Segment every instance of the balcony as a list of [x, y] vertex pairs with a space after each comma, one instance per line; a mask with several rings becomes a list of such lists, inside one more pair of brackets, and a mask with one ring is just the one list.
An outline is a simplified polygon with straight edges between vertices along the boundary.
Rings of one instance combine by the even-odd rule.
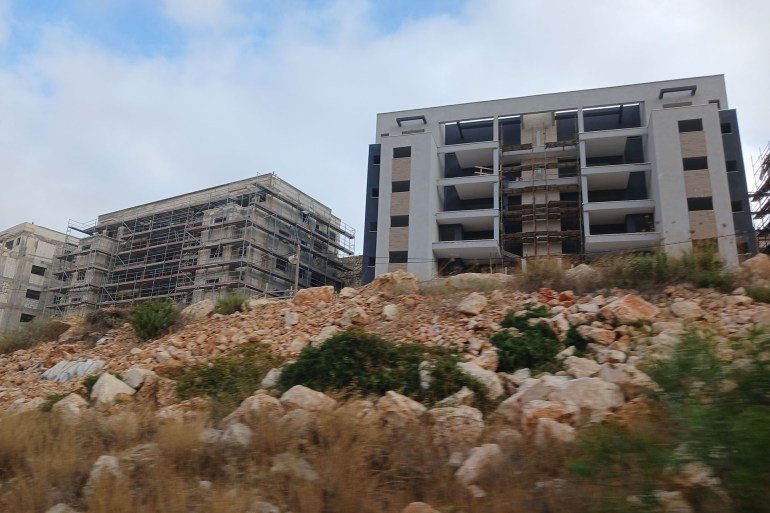
[[653, 250], [660, 241], [660, 234], [655, 231], [654, 220], [654, 213], [655, 205], [653, 200], [633, 200], [631, 201], [612, 201], [591, 203], [584, 205], [584, 211], [588, 217], [588, 226], [585, 237], [585, 247], [587, 253], [596, 253], [616, 251], [641, 250]]
[[642, 135], [630, 135], [624, 132], [622, 135], [614, 136], [606, 136], [605, 138], [585, 140], [585, 164], [587, 169], [594, 167], [613, 166], [629, 164], [639, 164], [645, 162], [645, 145]]

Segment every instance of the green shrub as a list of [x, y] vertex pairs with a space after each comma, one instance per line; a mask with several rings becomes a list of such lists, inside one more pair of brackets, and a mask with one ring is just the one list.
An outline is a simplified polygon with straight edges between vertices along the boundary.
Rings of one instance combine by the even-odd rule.
[[90, 397], [92, 391], [94, 386], [98, 380], [101, 375], [94, 374], [86, 376], [83, 380], [83, 383], [86, 388], [88, 397]]
[[51, 412], [53, 405], [65, 398], [67, 396], [60, 394], [52, 394], [47, 397], [45, 403], [41, 406], [41, 410], [45, 412]]
[[134, 308], [131, 317], [130, 322], [137, 336], [143, 340], [153, 339], [168, 332], [170, 328], [179, 317], [179, 313], [172, 302], [166, 299], [152, 299], [141, 303]]
[[756, 285], [755, 286], [751, 286], [746, 289], [747, 295], [757, 301], [761, 302], [770, 303], [770, 287], [766, 286]]
[[38, 320], [36, 319], [30, 322], [24, 323], [18, 328], [9, 332], [0, 335], [0, 354], [9, 353], [21, 349], [29, 349], [41, 343], [55, 340], [70, 327], [69, 325], [55, 320]]
[[587, 346], [590, 342], [590, 340], [582, 336], [578, 331], [576, 327], [572, 326], [568, 331], [565, 338], [564, 342], [564, 346], [568, 347], [571, 346], [575, 346], [576, 350], [575, 354], [578, 356], [582, 356], [586, 354]]
[[505, 329], [494, 334], [490, 337], [490, 341], [498, 350], [499, 365], [497, 369], [501, 372], [511, 372], [523, 368], [529, 368], [536, 371], [549, 371], [557, 368], [555, 356], [561, 350], [561, 345], [551, 327], [543, 322], [530, 324], [530, 319], [549, 317], [548, 308], [544, 305], [533, 307], [529, 304], [524, 312], [519, 314], [514, 310], [509, 310], [500, 325], [505, 328], [514, 328], [516, 331]]
[[[481, 385], [461, 372], [456, 365], [460, 358], [456, 353], [442, 348], [431, 348], [417, 344], [396, 344], [360, 330], [351, 330], [332, 337], [319, 347], [304, 348], [296, 362], [286, 365], [282, 372], [279, 385], [283, 391], [297, 385], [303, 385], [318, 391], [332, 391], [347, 395], [380, 395], [392, 390], [427, 404], [440, 400], [466, 386], [477, 392], [477, 398], [482, 399], [484, 389]], [[423, 389], [420, 384], [420, 362], [428, 362], [432, 381], [429, 389]]]
[[281, 366], [283, 358], [276, 354], [267, 346], [257, 344], [248, 346], [234, 353], [218, 357], [208, 364], [203, 364], [183, 370], [176, 378], [178, 398], [182, 400], [194, 397], [210, 397], [223, 409], [236, 407], [242, 400], [251, 395], [259, 388], [262, 380], [270, 369]]
[[242, 310], [247, 299], [246, 296], [239, 294], [229, 294], [219, 299], [214, 312], [224, 315], [228, 315]]

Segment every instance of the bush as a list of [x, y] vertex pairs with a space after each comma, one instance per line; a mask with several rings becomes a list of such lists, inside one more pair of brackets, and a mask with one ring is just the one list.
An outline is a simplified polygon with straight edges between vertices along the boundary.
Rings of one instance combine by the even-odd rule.
[[535, 258], [527, 258], [526, 271], [521, 274], [520, 281], [520, 288], [527, 290], [534, 290], [543, 287], [560, 287], [563, 280], [563, 271], [561, 259], [550, 257], [539, 257]]
[[19, 328], [1, 335], [0, 336], [0, 354], [9, 353], [21, 349], [29, 349], [41, 343], [56, 340], [63, 333], [69, 329], [69, 325], [55, 320], [36, 320], [30, 322], [21, 324]]
[[47, 397], [45, 403], [41, 406], [41, 410], [45, 412], [50, 412], [55, 404], [65, 398], [66, 396], [62, 394], [52, 394]]
[[509, 310], [501, 323], [504, 328], [515, 328], [516, 332], [506, 329], [493, 334], [490, 338], [490, 342], [498, 349], [499, 364], [498, 371], [503, 372], [513, 372], [518, 369], [529, 368], [538, 371], [547, 371], [556, 369], [556, 354], [561, 350], [561, 345], [552, 329], [547, 324], [541, 323], [530, 324], [529, 320], [550, 316], [547, 307], [542, 305], [535, 307], [528, 306], [523, 314], [518, 314], [513, 310]]
[[[297, 385], [303, 385], [318, 391], [333, 391], [346, 395], [379, 396], [392, 390], [427, 404], [443, 399], [465, 386], [477, 392], [477, 396], [481, 401], [483, 394], [483, 386], [460, 371], [456, 365], [460, 359], [456, 353], [443, 348], [432, 348], [416, 344], [396, 344], [360, 330], [351, 330], [332, 337], [319, 347], [308, 347], [303, 349], [297, 361], [284, 367], [279, 384], [282, 391]], [[430, 387], [426, 390], [420, 386], [420, 364], [427, 361], [432, 379]]]
[[239, 294], [229, 294], [219, 299], [214, 312], [224, 315], [228, 315], [242, 310], [243, 306], [247, 299], [246, 296]]
[[87, 391], [87, 395], [90, 397], [92, 391], [94, 386], [98, 380], [101, 375], [94, 374], [86, 376], [83, 380], [83, 383]]
[[753, 299], [760, 302], [770, 303], [770, 287], [766, 286], [756, 285], [755, 286], [751, 286], [746, 289], [747, 295]]
[[141, 303], [134, 308], [131, 317], [130, 322], [136, 334], [140, 339], [145, 340], [155, 338], [168, 332], [170, 328], [179, 317], [179, 313], [171, 301], [164, 299], [152, 299]]
[[272, 351], [268, 346], [260, 345], [251, 345], [239, 351], [228, 355], [215, 358], [212, 362], [187, 369], [177, 376], [177, 393], [180, 400], [188, 399], [194, 397], [210, 397], [223, 408], [233, 408], [259, 388], [262, 380], [270, 369], [278, 367], [283, 363], [283, 359]]

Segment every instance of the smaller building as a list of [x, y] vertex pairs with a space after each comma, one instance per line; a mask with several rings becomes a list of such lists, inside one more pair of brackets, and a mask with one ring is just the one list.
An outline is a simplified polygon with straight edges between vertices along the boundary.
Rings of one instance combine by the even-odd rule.
[[[20, 323], [28, 322], [43, 314], [47, 298], [47, 292], [52, 274], [52, 259], [57, 248], [68, 244], [66, 235], [62, 233], [30, 223], [23, 223], [0, 232], [0, 332], [8, 331], [17, 328]], [[70, 242], [69, 246], [74, 249], [75, 245]]]

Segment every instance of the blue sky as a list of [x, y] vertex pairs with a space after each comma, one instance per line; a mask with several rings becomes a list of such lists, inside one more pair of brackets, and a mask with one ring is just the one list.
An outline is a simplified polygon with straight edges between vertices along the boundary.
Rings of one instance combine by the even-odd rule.
[[86, 222], [101, 213], [271, 171], [327, 204], [358, 231], [361, 249], [367, 145], [374, 140], [376, 113], [411, 108], [720, 73], [725, 73], [730, 106], [737, 109], [747, 159], [770, 139], [766, 120], [770, 107], [770, 74], [764, 65], [770, 52], [765, 20], [770, 19], [770, 1], [664, 0], [553, 0], [546, 2], [507, 0], [331, 0], [327, 1], [171, 0], [0, 0], [0, 219], [0, 229], [28, 220], [63, 231], [69, 218]]

